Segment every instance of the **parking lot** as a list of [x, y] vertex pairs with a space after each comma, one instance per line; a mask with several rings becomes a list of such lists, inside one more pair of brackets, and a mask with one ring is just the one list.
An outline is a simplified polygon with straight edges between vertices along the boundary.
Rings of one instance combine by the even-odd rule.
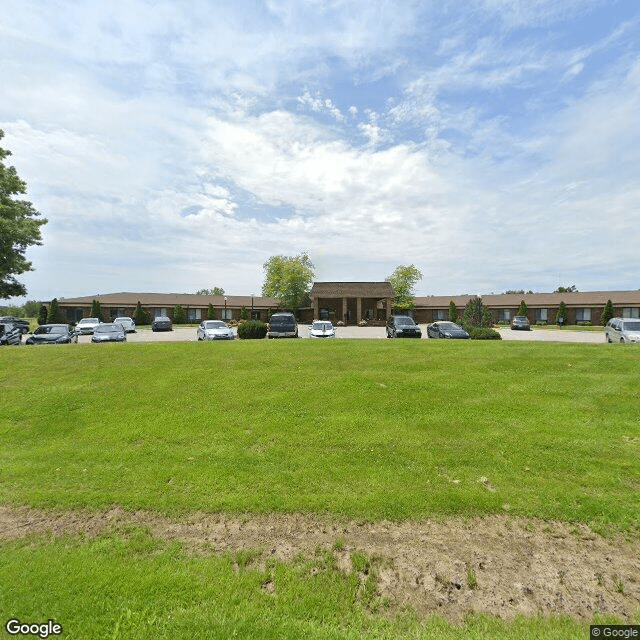
[[[539, 328], [534, 328], [530, 331], [513, 331], [508, 327], [497, 328], [503, 340], [548, 341], [583, 343], [605, 343], [604, 331], [578, 331], [567, 329], [562, 330]], [[177, 327], [173, 331], [159, 332], [152, 332], [149, 328], [138, 329], [136, 333], [127, 334], [127, 342], [158, 342], [197, 341], [196, 327]], [[384, 327], [365, 327], [349, 326], [349, 327], [336, 327], [336, 339], [386, 339], [386, 332]], [[308, 339], [309, 326], [300, 324], [299, 329], [299, 336], [304, 339]], [[79, 343], [91, 343], [91, 335], [83, 335], [79, 337]], [[424, 340], [426, 338], [426, 325], [421, 325]]]

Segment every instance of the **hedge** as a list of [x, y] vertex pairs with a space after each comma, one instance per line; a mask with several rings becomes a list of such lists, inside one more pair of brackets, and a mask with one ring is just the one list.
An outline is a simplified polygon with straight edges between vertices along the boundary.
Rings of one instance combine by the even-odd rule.
[[249, 321], [238, 325], [237, 330], [238, 337], [241, 339], [264, 339], [267, 333], [267, 324], [259, 321]]

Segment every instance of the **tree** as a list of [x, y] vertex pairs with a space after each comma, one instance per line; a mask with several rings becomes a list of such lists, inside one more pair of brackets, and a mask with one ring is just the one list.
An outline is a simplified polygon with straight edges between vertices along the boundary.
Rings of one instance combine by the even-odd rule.
[[[40, 227], [48, 222], [45, 218], [35, 219], [40, 215], [29, 201], [15, 199], [15, 196], [26, 193], [26, 184], [18, 176], [13, 166], [5, 167], [3, 160], [12, 153], [0, 147], [0, 299], [26, 295], [26, 287], [16, 280], [15, 276], [33, 270], [32, 263], [26, 259], [25, 254], [28, 247], [42, 244]], [[5, 133], [0, 129], [0, 141]]]
[[176, 324], [184, 324], [186, 321], [186, 315], [185, 311], [181, 305], [175, 305], [173, 312], [173, 322]]
[[38, 314], [37, 320], [39, 325], [46, 324], [47, 322], [48, 310], [45, 304], [41, 304]]
[[263, 266], [265, 273], [265, 279], [262, 289], [262, 295], [279, 299], [282, 308], [297, 310], [310, 290], [314, 275], [314, 266], [306, 252], [293, 257], [285, 256], [272, 256]]
[[565, 293], [578, 292], [576, 285], [575, 284], [568, 287], [560, 286], [553, 292], [555, 293]]
[[244, 306], [242, 306], [240, 314], [241, 319], [246, 320], [248, 319], [248, 311], [246, 307]]
[[138, 301], [133, 316], [134, 323], [138, 326], [149, 325], [151, 321], [150, 314], [142, 308], [140, 301]]
[[54, 298], [51, 302], [48, 309], [46, 323], [49, 324], [63, 323], [65, 320], [62, 312], [58, 304], [57, 298]]
[[201, 289], [197, 291], [196, 290], [196, 295], [224, 295], [225, 292], [223, 288], [218, 287], [214, 287], [211, 289]]
[[608, 299], [601, 316], [601, 325], [605, 326], [611, 318], [615, 317], [615, 311], [611, 299]]
[[412, 264], [407, 266], [403, 265], [398, 266], [390, 276], [385, 279], [390, 283], [394, 291], [395, 295], [393, 305], [393, 309], [405, 311], [414, 307], [414, 287], [423, 277], [422, 272]]
[[568, 317], [568, 312], [565, 302], [561, 301], [558, 308], [556, 315], [556, 322], [560, 327], [567, 323]]
[[23, 305], [24, 313], [24, 317], [33, 318], [37, 316], [40, 303], [36, 301], [28, 301]]
[[458, 315], [457, 308], [454, 302], [450, 300], [449, 311], [449, 320], [452, 322], [457, 323], [458, 319]]
[[521, 302], [516, 315], [521, 316], [527, 316], [528, 314], [528, 308], [524, 300], [521, 300]]
[[99, 301], [94, 299], [92, 302], [91, 315], [91, 317], [97, 318], [102, 322], [103, 320], [101, 306]]
[[216, 319], [215, 310], [212, 304], [210, 303], [209, 303], [207, 311], [207, 319], [210, 320], [214, 320]]
[[470, 339], [483, 339], [500, 340], [501, 336], [498, 332], [491, 328], [492, 324], [492, 320], [490, 311], [488, 307], [484, 305], [481, 297], [475, 297], [468, 302], [463, 313], [462, 320], [462, 326], [470, 335]]

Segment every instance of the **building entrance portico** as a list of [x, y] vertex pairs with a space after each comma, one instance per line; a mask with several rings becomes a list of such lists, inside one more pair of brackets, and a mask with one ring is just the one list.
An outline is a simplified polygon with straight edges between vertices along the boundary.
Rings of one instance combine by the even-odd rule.
[[384, 324], [391, 315], [394, 292], [389, 282], [327, 282], [321, 283], [315, 282], [313, 286], [310, 295], [314, 319], [327, 319], [335, 323], [342, 322], [346, 325], [359, 323], [363, 320], [374, 323], [379, 322]]

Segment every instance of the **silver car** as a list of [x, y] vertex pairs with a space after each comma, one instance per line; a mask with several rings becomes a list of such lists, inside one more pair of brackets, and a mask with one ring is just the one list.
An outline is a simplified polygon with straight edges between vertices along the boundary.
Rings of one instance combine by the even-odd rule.
[[77, 324], [75, 328], [76, 333], [81, 334], [93, 334], [96, 328], [100, 323], [99, 318], [82, 318]]
[[213, 320], [205, 320], [199, 326], [197, 332], [197, 338], [199, 341], [216, 340], [231, 340], [235, 339], [235, 335], [232, 329], [227, 326], [223, 321]]
[[112, 322], [121, 324], [127, 333], [136, 332], [136, 327], [135, 323], [132, 318], [128, 317], [117, 317]]
[[113, 342], [126, 342], [126, 333], [124, 327], [119, 323], [101, 323], [96, 328], [92, 336], [91, 341], [92, 343]]
[[607, 342], [631, 343], [636, 344], [640, 343], [640, 318], [623, 318], [617, 317], [610, 319], [605, 328], [605, 333]]

